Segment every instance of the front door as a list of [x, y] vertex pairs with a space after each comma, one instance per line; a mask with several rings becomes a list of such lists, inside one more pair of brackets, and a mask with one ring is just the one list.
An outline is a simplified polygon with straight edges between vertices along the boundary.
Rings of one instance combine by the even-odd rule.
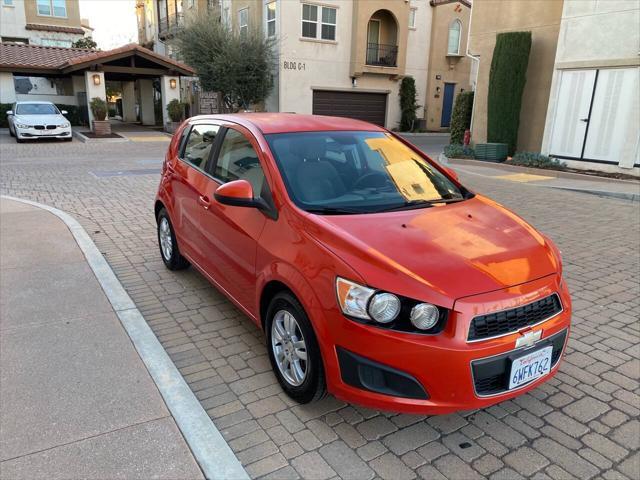
[[444, 83], [444, 89], [443, 102], [441, 120], [441, 127], [449, 127], [450, 125], [453, 104], [455, 88], [455, 83]]
[[256, 296], [256, 273], [255, 269], [258, 241], [267, 220], [266, 216], [258, 209], [225, 205], [216, 202], [213, 195], [218, 186], [229, 181], [244, 179], [251, 183], [254, 191], [254, 197], [266, 195], [269, 190], [258, 154], [259, 148], [251, 133], [239, 126], [234, 125], [227, 128], [218, 151], [217, 158], [210, 163], [209, 174], [214, 178], [209, 178], [206, 195], [212, 199], [209, 208], [201, 210], [201, 228], [204, 238], [204, 247], [207, 253], [203, 266], [207, 272], [211, 272], [218, 284], [251, 312], [257, 313]]

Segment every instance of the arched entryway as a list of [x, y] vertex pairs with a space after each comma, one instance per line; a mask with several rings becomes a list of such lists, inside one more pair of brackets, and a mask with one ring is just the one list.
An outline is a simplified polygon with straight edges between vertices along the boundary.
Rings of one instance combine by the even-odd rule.
[[388, 10], [382, 9], [375, 12], [369, 19], [367, 30], [367, 42], [366, 65], [379, 66], [397, 67], [398, 45], [398, 23], [393, 13]]

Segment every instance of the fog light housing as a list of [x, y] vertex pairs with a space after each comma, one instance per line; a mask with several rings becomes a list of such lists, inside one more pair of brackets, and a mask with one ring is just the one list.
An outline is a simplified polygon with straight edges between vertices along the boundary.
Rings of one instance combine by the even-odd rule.
[[428, 330], [434, 327], [437, 323], [439, 319], [439, 311], [437, 307], [431, 304], [425, 303], [421, 303], [414, 306], [411, 311], [410, 318], [412, 324], [419, 330]]
[[369, 303], [368, 310], [369, 315], [377, 322], [385, 324], [391, 322], [396, 319], [400, 311], [401, 305], [400, 300], [397, 296], [390, 293], [378, 293], [373, 296]]

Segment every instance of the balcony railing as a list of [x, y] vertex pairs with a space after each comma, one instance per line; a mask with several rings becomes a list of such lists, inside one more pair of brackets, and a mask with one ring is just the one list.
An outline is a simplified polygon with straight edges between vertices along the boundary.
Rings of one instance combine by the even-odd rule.
[[177, 29], [183, 26], [183, 13], [177, 13], [175, 14], [171, 14], [167, 17], [159, 18], [159, 29], [158, 27], [159, 36], [166, 37], [172, 35], [176, 33]]
[[367, 47], [366, 64], [374, 66], [395, 67], [397, 66], [397, 61], [398, 45], [389, 45], [374, 43], [368, 43]]

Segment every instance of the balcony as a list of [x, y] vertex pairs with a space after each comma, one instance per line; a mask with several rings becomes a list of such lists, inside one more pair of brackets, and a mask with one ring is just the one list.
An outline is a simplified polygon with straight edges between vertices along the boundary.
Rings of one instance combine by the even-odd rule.
[[183, 13], [175, 13], [163, 18], [159, 18], [158, 31], [158, 35], [162, 38], [173, 36], [179, 28], [183, 26], [184, 22]]
[[391, 45], [375, 43], [367, 43], [366, 61], [366, 65], [385, 67], [397, 67], [398, 45]]

